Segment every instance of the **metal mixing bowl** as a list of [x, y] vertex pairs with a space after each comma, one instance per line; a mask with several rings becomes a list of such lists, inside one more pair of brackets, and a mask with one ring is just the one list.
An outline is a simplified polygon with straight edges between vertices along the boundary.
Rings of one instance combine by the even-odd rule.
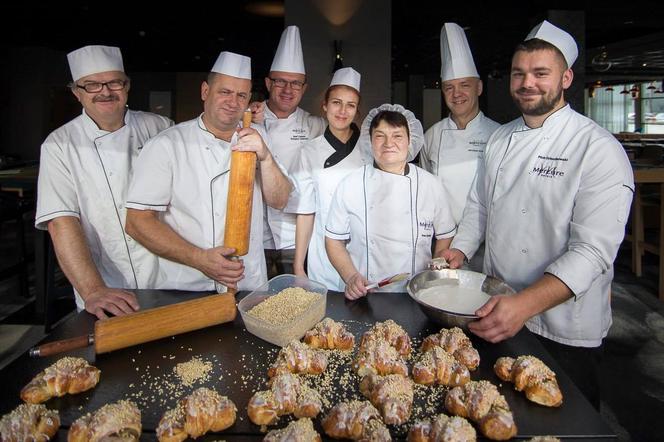
[[432, 306], [419, 300], [417, 295], [423, 290], [434, 286], [457, 285], [470, 289], [478, 289], [491, 296], [499, 294], [514, 294], [515, 290], [500, 279], [480, 273], [461, 269], [443, 269], [441, 270], [425, 270], [415, 275], [407, 284], [407, 292], [418, 305], [429, 319], [445, 327], [460, 327], [466, 330], [468, 323], [479, 318], [475, 315], [456, 313]]

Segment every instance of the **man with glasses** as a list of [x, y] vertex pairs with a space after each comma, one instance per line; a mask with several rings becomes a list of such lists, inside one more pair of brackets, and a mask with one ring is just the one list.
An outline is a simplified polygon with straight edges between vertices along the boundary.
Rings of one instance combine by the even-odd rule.
[[[270, 97], [263, 103], [252, 103], [251, 107], [255, 122], [263, 122], [265, 128], [270, 137], [270, 149], [280, 163], [289, 171], [295, 164], [295, 160], [303, 144], [324, 133], [326, 122], [322, 117], [314, 116], [298, 107], [303, 95], [307, 88], [304, 62], [298, 26], [289, 26], [283, 32], [268, 76], [264, 79]], [[292, 265], [295, 251], [295, 215], [267, 207], [266, 217], [265, 242], [266, 255], [271, 273], [293, 273]]]
[[[136, 166], [136, 172], [128, 193], [127, 232], [159, 256], [159, 267], [166, 277], [160, 288], [201, 291], [224, 290], [216, 282], [230, 288], [253, 290], [267, 281], [266, 267], [262, 244], [263, 219], [261, 215], [264, 200], [269, 207], [281, 208], [285, 206], [291, 189], [291, 184], [271, 154], [260, 131], [255, 128], [240, 128], [239, 123], [248, 106], [251, 93], [251, 58], [229, 52], [222, 52], [201, 87], [201, 97], [204, 103], [204, 112], [197, 118], [177, 125], [154, 138], [146, 145]], [[238, 261], [229, 258], [236, 250], [223, 247], [231, 154], [234, 150], [255, 152], [258, 160], [253, 196], [249, 252]]]
[[84, 309], [100, 318], [105, 318], [107, 314], [120, 315], [132, 312], [139, 308], [134, 294], [124, 289], [150, 288], [157, 284], [156, 257], [124, 233], [125, 209], [124, 205], [133, 165], [144, 143], [151, 137], [173, 124], [168, 118], [149, 113], [132, 111], [126, 108], [130, 82], [124, 71], [121, 52], [117, 47], [87, 46], [67, 54], [72, 76], [71, 90], [83, 107], [82, 114], [49, 135], [42, 144], [35, 227], [50, 232], [60, 266], [73, 286], [78, 309]]

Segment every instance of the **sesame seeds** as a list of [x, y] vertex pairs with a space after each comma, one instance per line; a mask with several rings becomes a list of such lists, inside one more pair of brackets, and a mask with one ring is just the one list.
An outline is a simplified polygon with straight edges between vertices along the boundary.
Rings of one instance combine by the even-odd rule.
[[321, 295], [317, 293], [307, 291], [302, 288], [296, 287], [291, 287], [281, 291], [276, 295], [270, 297], [250, 309], [247, 313], [252, 316], [274, 325], [282, 325], [287, 324], [307, 310], [315, 301], [321, 299]]
[[212, 363], [208, 361], [204, 361], [196, 357], [194, 357], [187, 362], [177, 364], [173, 370], [185, 386], [192, 386], [194, 383], [206, 381], [210, 379], [210, 375], [209, 374], [212, 369]]

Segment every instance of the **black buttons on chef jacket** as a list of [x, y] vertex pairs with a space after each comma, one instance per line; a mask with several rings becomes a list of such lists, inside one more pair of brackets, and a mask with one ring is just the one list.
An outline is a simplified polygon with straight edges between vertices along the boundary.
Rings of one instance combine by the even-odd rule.
[[523, 214], [524, 214], [528, 211], [524, 208], [523, 207], [521, 211], [522, 213]]
[[526, 252], [527, 254], [527, 248], [526, 250], [525, 248], [520, 251], [525, 254]]

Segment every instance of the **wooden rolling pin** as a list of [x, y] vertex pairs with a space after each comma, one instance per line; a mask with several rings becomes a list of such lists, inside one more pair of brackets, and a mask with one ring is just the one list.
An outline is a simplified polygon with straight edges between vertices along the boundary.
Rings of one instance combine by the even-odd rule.
[[[255, 176], [257, 156], [254, 152], [240, 152], [234, 151], [231, 155], [231, 162], [224, 237], [224, 246], [236, 249], [234, 256], [240, 257], [246, 255], [249, 250], [250, 234]], [[248, 108], [243, 115], [243, 128], [250, 127], [252, 115]]]
[[138, 311], [124, 316], [120, 316], [99, 320], [95, 323], [94, 334], [48, 343], [34, 348], [29, 351], [30, 356], [48, 356], [62, 352], [82, 348], [94, 344], [95, 352], [99, 354], [207, 327], [235, 320], [237, 310], [234, 295], [230, 293], [213, 295], [156, 308]]

